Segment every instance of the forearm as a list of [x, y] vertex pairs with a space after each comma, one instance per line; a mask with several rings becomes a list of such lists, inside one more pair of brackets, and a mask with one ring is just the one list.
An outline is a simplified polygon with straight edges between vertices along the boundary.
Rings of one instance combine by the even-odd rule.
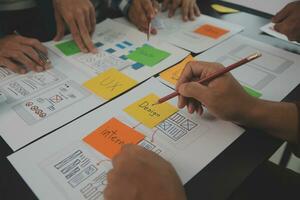
[[274, 102], [262, 100], [256, 99], [258, 100], [254, 100], [252, 106], [248, 109], [250, 109], [243, 119], [242, 118], [240, 123], [246, 126], [261, 129], [269, 134], [287, 141], [293, 143], [298, 143], [298, 113], [296, 105], [294, 103], [278, 102]]

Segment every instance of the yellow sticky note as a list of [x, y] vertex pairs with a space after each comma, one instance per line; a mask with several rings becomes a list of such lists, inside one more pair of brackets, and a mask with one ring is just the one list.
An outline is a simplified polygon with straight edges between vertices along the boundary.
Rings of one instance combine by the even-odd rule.
[[176, 65], [169, 69], [161, 73], [160, 72], [160, 77], [165, 80], [174, 85], [176, 85], [177, 82], [181, 74], [187, 63], [194, 60], [192, 56], [190, 55], [187, 57], [182, 61]]
[[238, 10], [234, 9], [224, 6], [217, 4], [212, 4], [211, 7], [215, 10], [220, 13], [222, 13], [226, 14], [239, 12]]
[[84, 86], [97, 95], [107, 100], [109, 100], [136, 85], [137, 83], [136, 81], [115, 69], [116, 68], [111, 68], [84, 83]]
[[161, 103], [163, 104], [153, 105], [155, 103], [159, 100], [159, 97], [152, 93], [125, 108], [124, 111], [132, 117], [143, 124], [144, 125], [150, 128], [152, 128], [173, 114], [179, 110], [174, 106], [167, 102]]

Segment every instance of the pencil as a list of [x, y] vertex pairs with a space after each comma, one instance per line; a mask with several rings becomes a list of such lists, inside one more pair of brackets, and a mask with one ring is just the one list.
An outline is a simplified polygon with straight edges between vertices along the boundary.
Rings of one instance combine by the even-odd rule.
[[[261, 53], [257, 52], [253, 54], [245, 58], [244, 58], [237, 62], [227, 67], [221, 69], [217, 71], [209, 76], [197, 81], [200, 84], [204, 84], [202, 83], [208, 82], [218, 77], [223, 75], [228, 72], [249, 62], [260, 57], [261, 55]], [[179, 93], [178, 92], [174, 92], [158, 100], [154, 105], [160, 104], [165, 102], [179, 95]]]

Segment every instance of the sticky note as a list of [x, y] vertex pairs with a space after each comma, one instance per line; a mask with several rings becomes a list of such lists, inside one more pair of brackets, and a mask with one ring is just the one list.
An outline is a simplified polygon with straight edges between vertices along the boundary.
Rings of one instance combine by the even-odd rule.
[[167, 52], [153, 47], [145, 44], [141, 47], [138, 48], [134, 51], [130, 53], [127, 57], [132, 60], [142, 64], [145, 65], [152, 67], [157, 64], [171, 55], [171, 54]]
[[182, 61], [176, 65], [165, 71], [161, 73], [160, 72], [160, 77], [165, 80], [174, 85], [176, 85], [177, 82], [181, 74], [187, 63], [194, 60], [192, 56], [190, 55], [187, 57]]
[[63, 42], [59, 44], [54, 45], [66, 56], [70, 56], [80, 52], [80, 50], [77, 45], [74, 41], [75, 40], [71, 40], [69, 41]]
[[167, 102], [161, 103], [163, 104], [154, 105], [152, 104], [156, 103], [159, 98], [159, 97], [152, 93], [148, 95], [125, 108], [124, 111], [132, 117], [144, 125], [150, 128], [152, 128], [179, 110], [176, 107], [172, 105]]
[[145, 136], [137, 131], [121, 122], [115, 118], [112, 118], [104, 124], [95, 130], [84, 138], [83, 137], [83, 141], [98, 151], [106, 156], [111, 159], [120, 151], [122, 146], [126, 144], [137, 144], [144, 139]]
[[239, 12], [239, 10], [233, 9], [232, 8], [217, 4], [212, 4], [211, 7], [215, 10], [220, 13], [226, 14]]
[[214, 39], [217, 39], [225, 34], [229, 32], [229, 30], [224, 29], [208, 24], [204, 24], [194, 31], [196, 33], [210, 37]]
[[137, 82], [133, 79], [120, 72], [114, 68], [110, 68], [97, 76], [89, 80], [83, 84], [83, 85], [98, 96], [99, 96], [107, 100], [109, 100], [125, 91], [129, 89], [137, 84]]

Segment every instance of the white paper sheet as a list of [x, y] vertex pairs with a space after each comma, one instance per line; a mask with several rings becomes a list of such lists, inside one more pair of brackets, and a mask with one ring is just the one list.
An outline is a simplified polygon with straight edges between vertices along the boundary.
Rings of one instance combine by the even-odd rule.
[[[107, 19], [96, 26], [96, 30], [93, 38], [94, 44], [101, 43], [101, 47], [98, 47], [99, 53], [96, 55], [80, 53], [66, 57], [55, 45], [70, 40], [70, 36], [63, 41], [57, 42], [52, 41], [46, 44], [48, 47], [78, 68], [87, 71], [94, 76], [100, 73], [108, 67], [112, 66], [138, 81], [142, 81], [182, 60], [189, 53], [181, 49], [157, 39], [147, 42], [145, 34], [137, 30], [109, 19]], [[163, 60], [154, 67], [142, 67], [136, 70], [132, 67], [136, 62], [129, 60], [131, 59], [124, 60], [120, 57], [128, 55], [132, 51], [145, 44], [148, 44], [172, 54], [167, 59]], [[114, 53], [108, 53], [107, 49], [113, 49]], [[118, 47], [121, 43], [125, 48], [123, 49]], [[129, 42], [129, 45], [124, 44], [124, 42]]]
[[[102, 71], [102, 68], [115, 67], [104, 64], [108, 62], [112, 64], [119, 62], [108, 56], [94, 58], [95, 55], [79, 53], [70, 59], [65, 56], [54, 46], [54, 42], [50, 42], [46, 44], [49, 48], [49, 56], [53, 63], [54, 69], [41, 73], [30, 73], [26, 75], [17, 75], [6, 69], [0, 67], [0, 92], [4, 94], [6, 98], [5, 102], [0, 104], [0, 121], [1, 125], [0, 130], [1, 137], [6, 141], [13, 150], [15, 150], [48, 133], [89, 111], [94, 108], [103, 104], [105, 100], [93, 94], [83, 87], [82, 84]], [[134, 79], [138, 82], [142, 81], [177, 63], [186, 56], [188, 52], [163, 42], [153, 41], [150, 45], [172, 54], [164, 60], [152, 67], [145, 66], [138, 69], [133, 69], [131, 65], [124, 68], [120, 69], [123, 73]], [[107, 20], [97, 26], [95, 37], [108, 46], [112, 46], [116, 42], [127, 40], [134, 41], [131, 46], [135, 48], [140, 45], [144, 44], [145, 39], [144, 34], [111, 20]], [[91, 65], [78, 61], [81, 59], [91, 63], [98, 62], [100, 66]], [[131, 64], [134, 62], [128, 59], [124, 62]], [[103, 52], [101, 46], [98, 51]]]
[[[159, 13], [155, 20], [153, 20], [153, 26], [157, 28], [158, 32], [158, 35], [151, 36], [151, 40], [157, 38], [163, 41], [166, 41], [177, 46], [188, 50], [195, 53], [199, 53], [205, 51], [213, 46], [218, 44], [243, 30], [242, 26], [223, 21], [203, 14], [194, 21], [183, 22], [180, 12], [177, 12], [174, 17], [170, 18], [167, 16], [167, 12]], [[216, 39], [199, 34], [194, 32], [196, 29], [204, 24], [208, 24], [213, 25], [220, 28], [228, 30], [229, 32]], [[114, 20], [133, 27], [135, 26], [125, 18], [118, 18]]]
[[194, 58], [197, 60], [213, 62], [219, 62], [226, 66], [232, 64], [245, 57], [258, 51], [262, 53], [262, 57], [255, 60], [232, 71], [233, 76], [243, 85], [261, 94], [260, 98], [275, 101], [280, 101], [300, 83], [300, 59], [299, 55], [291, 53], [275, 47], [241, 36], [234, 36], [234, 37]]
[[251, 8], [255, 10], [257, 10], [270, 14], [274, 15], [279, 11], [287, 4], [294, 1], [295, 0], [273, 0], [269, 1], [255, 0], [223, 0], [230, 3], [232, 3], [237, 4], [242, 6]]
[[[111, 168], [109, 159], [81, 141], [83, 138], [109, 119], [114, 117], [132, 127], [136, 126], [137, 122], [122, 110], [129, 105], [150, 93], [156, 93], [159, 97], [174, 91], [160, 83], [157, 79], [153, 78], [117, 99], [90, 113], [50, 135], [30, 145], [8, 157], [10, 161], [29, 186], [40, 199], [80, 199], [85, 200], [95, 196], [100, 197], [96, 199], [103, 199], [102, 192], [106, 184], [105, 178], [107, 171]], [[171, 162], [175, 167], [184, 184], [201, 170], [237, 138], [241, 135], [244, 130], [234, 124], [216, 119], [211, 116], [206, 112], [203, 117], [188, 114], [185, 110], [181, 110], [170, 117], [152, 130], [143, 126], [139, 126], [135, 129], [143, 134], [147, 137], [139, 144], [158, 153], [163, 157]], [[72, 178], [67, 177], [74, 175], [70, 173], [63, 175], [67, 167], [64, 166], [72, 166], [78, 170]], [[167, 130], [170, 125], [173, 130], [180, 130], [175, 138], [175, 134]], [[176, 105], [176, 99], [172, 99], [169, 103]], [[153, 131], [157, 127], [159, 131], [154, 136]], [[80, 164], [85, 160], [85, 168]], [[77, 160], [76, 166], [70, 164]], [[85, 176], [78, 176], [83, 173]], [[87, 171], [92, 173], [85, 173]]]
[[286, 35], [280, 33], [275, 30], [274, 30], [273, 26], [274, 28], [274, 23], [269, 23], [259, 29], [261, 30], [261, 31], [266, 33], [274, 37], [287, 41], [294, 44], [300, 45], [300, 43], [299, 43], [295, 41], [290, 41], [287, 37]]

